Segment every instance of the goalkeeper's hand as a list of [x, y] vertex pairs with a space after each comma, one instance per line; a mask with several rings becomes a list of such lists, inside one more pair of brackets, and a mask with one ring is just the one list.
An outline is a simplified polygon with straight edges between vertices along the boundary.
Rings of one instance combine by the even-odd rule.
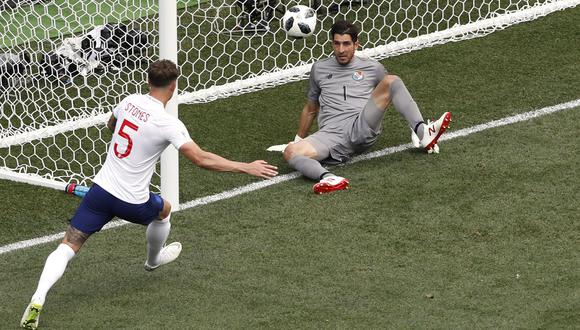
[[[413, 146], [417, 148], [420, 148], [420, 140], [416, 133], [411, 128], [411, 137]], [[426, 151], [430, 154], [433, 153], [439, 153], [439, 148], [438, 144], [436, 144], [430, 149]]]
[[289, 144], [298, 142], [302, 140], [302, 138], [297, 135], [296, 135], [293, 141], [286, 144], [275, 145], [271, 146], [266, 149], [267, 151], [278, 152], [284, 152], [284, 151], [288, 145]]

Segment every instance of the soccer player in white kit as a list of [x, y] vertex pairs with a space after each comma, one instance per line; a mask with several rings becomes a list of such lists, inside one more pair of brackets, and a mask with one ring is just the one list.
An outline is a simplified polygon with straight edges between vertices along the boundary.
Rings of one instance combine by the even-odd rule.
[[[437, 141], [451, 122], [451, 112], [446, 112], [435, 122], [424, 122], [421, 112], [400, 78], [395, 75], [387, 74], [382, 64], [374, 60], [355, 56], [355, 51], [359, 47], [357, 27], [348, 21], [337, 21], [330, 30], [334, 56], [315, 62], [311, 68], [309, 88], [307, 94], [308, 100], [301, 113], [299, 127], [294, 142], [289, 144], [284, 151], [284, 157], [288, 164], [310, 179], [319, 180], [313, 187], [314, 192], [320, 194], [348, 188], [349, 183], [348, 179], [336, 176], [322, 166], [321, 162], [332, 164], [347, 162], [352, 155], [362, 152], [375, 143], [382, 130], [382, 121], [386, 110], [391, 103], [407, 122], [412, 131], [415, 146], [425, 148], [428, 152], [438, 151]], [[318, 120], [318, 131], [307, 136], [316, 116]]]
[[181, 251], [181, 244], [177, 242], [164, 246], [170, 231], [170, 203], [148, 190], [155, 165], [163, 151], [171, 144], [196, 165], [210, 170], [246, 173], [255, 176], [268, 179], [277, 175], [277, 168], [261, 160], [245, 163], [231, 161], [201, 149], [191, 138], [183, 123], [165, 111], [165, 106], [174, 93], [179, 72], [177, 66], [169, 60], [160, 60], [151, 64], [147, 72], [150, 91], [147, 95], [136, 94], [128, 96], [114, 109], [107, 125], [113, 133], [105, 163], [93, 180], [93, 185], [84, 198], [71, 221], [61, 244], [48, 257], [38, 283], [38, 287], [25, 311], [21, 321], [21, 326], [28, 329], [36, 329], [47, 292], [60, 278], [64, 272], [68, 263], [76, 254], [90, 235], [98, 231], [115, 216], [131, 222], [146, 225], [147, 257], [144, 266], [145, 270], [151, 271], [176, 259]]

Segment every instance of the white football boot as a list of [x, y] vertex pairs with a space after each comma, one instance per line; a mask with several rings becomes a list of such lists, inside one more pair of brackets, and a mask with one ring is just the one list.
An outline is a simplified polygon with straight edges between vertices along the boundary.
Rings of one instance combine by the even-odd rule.
[[[420, 148], [420, 140], [416, 133], [414, 132], [412, 128], [411, 129], [411, 135], [412, 145], [416, 148]], [[434, 144], [433, 148], [426, 151], [430, 154], [433, 153], [439, 153], [439, 147], [437, 143], [435, 144]]]
[[439, 152], [439, 148], [437, 142], [440, 137], [445, 131], [448, 128], [451, 121], [451, 112], [445, 112], [437, 121], [433, 122], [429, 121], [424, 124], [423, 131], [423, 138], [419, 139], [417, 135], [413, 131], [412, 138], [413, 144], [415, 147], [419, 147], [423, 148], [430, 153], [434, 152], [437, 153]]
[[178, 242], [174, 242], [168, 245], [167, 245], [161, 249], [159, 257], [159, 264], [154, 266], [149, 265], [146, 260], [144, 266], [145, 270], [152, 271], [156, 269], [160, 266], [167, 264], [177, 259], [182, 249], [182, 244]]

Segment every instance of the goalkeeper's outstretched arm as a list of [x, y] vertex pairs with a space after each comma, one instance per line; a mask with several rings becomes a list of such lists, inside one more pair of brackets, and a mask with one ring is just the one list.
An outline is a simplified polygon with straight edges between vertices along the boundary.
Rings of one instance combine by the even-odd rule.
[[238, 162], [229, 160], [215, 154], [202, 150], [195, 142], [191, 141], [181, 146], [179, 150], [183, 155], [196, 165], [200, 167], [214, 171], [223, 171], [243, 173], [267, 179], [275, 176], [278, 174], [277, 167], [269, 164], [265, 161], [261, 160], [257, 160], [251, 163]]

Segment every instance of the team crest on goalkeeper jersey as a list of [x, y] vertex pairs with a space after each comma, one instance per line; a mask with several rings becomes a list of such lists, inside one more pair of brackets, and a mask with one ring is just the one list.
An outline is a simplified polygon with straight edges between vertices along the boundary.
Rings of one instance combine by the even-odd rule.
[[360, 81], [364, 79], [364, 75], [363, 71], [355, 71], [352, 76], [352, 79], [356, 81]]

